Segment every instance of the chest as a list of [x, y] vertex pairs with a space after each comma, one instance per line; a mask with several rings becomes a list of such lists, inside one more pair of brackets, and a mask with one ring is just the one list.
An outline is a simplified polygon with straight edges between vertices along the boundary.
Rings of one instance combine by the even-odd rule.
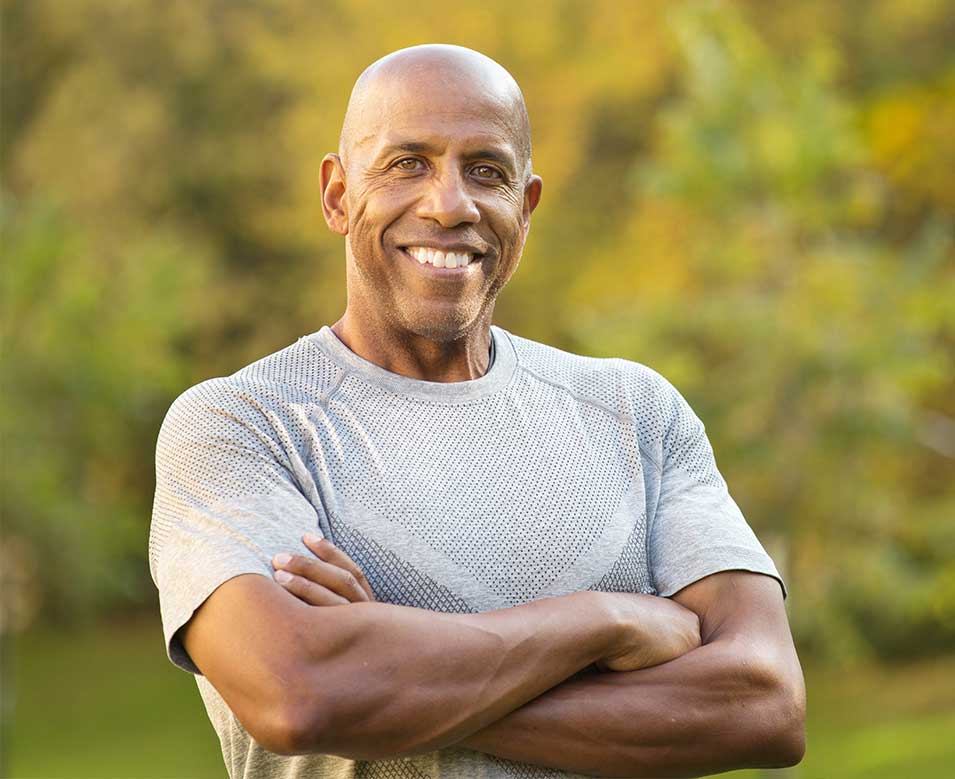
[[534, 403], [521, 407], [512, 403], [476, 408], [426, 405], [379, 408], [372, 404], [332, 404], [313, 420], [314, 445], [308, 451], [307, 466], [318, 488], [329, 536], [360, 564], [380, 600], [447, 611], [481, 611], [586, 589], [650, 592], [646, 539], [647, 505], [642, 463], [632, 433], [613, 416], [567, 399], [538, 414]]

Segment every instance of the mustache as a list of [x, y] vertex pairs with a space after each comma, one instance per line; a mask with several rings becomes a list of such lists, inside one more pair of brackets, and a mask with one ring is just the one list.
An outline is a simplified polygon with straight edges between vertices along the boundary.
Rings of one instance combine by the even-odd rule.
[[411, 231], [404, 235], [394, 238], [393, 242], [396, 247], [423, 246], [434, 248], [442, 248], [464, 250], [479, 254], [485, 254], [492, 248], [488, 241], [475, 231], [470, 229], [462, 230], [433, 230]]

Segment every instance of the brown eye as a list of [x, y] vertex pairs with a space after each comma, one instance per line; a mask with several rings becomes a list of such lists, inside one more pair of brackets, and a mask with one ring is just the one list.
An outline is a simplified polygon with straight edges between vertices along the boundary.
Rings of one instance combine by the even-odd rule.
[[401, 170], [411, 172], [419, 170], [421, 163], [421, 161], [415, 158], [403, 158], [395, 163], [393, 166]]
[[494, 168], [488, 165], [479, 165], [474, 167], [471, 171], [479, 178], [487, 180], [494, 180], [500, 178], [500, 173]]

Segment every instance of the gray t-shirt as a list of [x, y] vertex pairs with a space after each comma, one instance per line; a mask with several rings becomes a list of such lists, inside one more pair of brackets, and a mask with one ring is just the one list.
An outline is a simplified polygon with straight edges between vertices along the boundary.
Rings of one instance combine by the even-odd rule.
[[242, 573], [272, 574], [271, 556], [282, 551], [310, 554], [300, 538], [309, 531], [328, 537], [362, 567], [379, 601], [449, 612], [480, 612], [587, 589], [668, 595], [714, 572], [735, 568], [780, 576], [727, 491], [701, 423], [679, 393], [655, 371], [628, 360], [586, 358], [519, 337], [493, 325], [494, 362], [484, 376], [467, 382], [433, 383], [396, 375], [355, 355], [326, 327], [228, 377], [208, 380], [189, 389], [174, 402], [163, 423], [157, 446], [157, 484], [149, 546], [150, 569], [159, 592], [166, 647], [171, 661], [194, 674], [232, 777], [542, 777], [567, 775], [455, 748], [406, 759], [366, 762], [321, 755], [282, 757], [258, 747], [186, 653], [176, 633], [217, 586]]

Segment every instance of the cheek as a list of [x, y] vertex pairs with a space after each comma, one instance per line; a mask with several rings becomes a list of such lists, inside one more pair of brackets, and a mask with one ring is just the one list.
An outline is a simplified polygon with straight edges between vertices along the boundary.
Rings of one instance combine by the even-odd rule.
[[518, 248], [522, 245], [524, 237], [522, 213], [518, 212], [516, 213], [511, 209], [505, 212], [497, 213], [494, 221], [495, 229], [503, 248], [507, 251]]
[[398, 218], [406, 207], [405, 202], [407, 198], [390, 187], [376, 184], [371, 184], [350, 198], [349, 221], [349, 228], [355, 235], [360, 243], [366, 243], [379, 241], [381, 233]]
[[522, 242], [523, 238], [523, 199], [522, 192], [508, 190], [501, 193], [492, 201], [485, 204], [485, 211], [493, 228], [503, 245], [509, 248]]

